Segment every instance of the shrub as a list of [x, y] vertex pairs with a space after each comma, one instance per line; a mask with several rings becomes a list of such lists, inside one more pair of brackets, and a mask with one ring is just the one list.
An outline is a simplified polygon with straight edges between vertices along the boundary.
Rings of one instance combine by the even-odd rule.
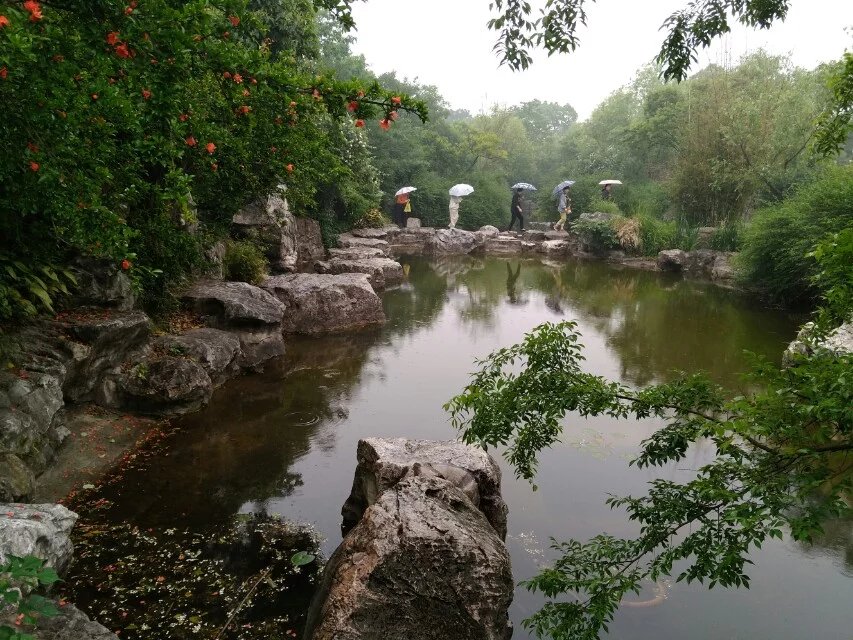
[[642, 247], [641, 228], [641, 222], [636, 218], [617, 218], [613, 223], [619, 245], [628, 252], [636, 252]]
[[643, 214], [636, 217], [639, 222], [640, 228], [641, 249], [644, 255], [657, 255], [660, 251], [673, 248], [675, 246], [676, 226], [674, 222], [665, 222], [653, 216]]
[[764, 292], [772, 301], [791, 305], [810, 301], [817, 293], [812, 281], [817, 272], [817, 266], [813, 256], [805, 256], [830, 234], [840, 232], [853, 226], [853, 164], [842, 167], [829, 167], [818, 180], [802, 187], [791, 197], [776, 206], [760, 210], [745, 230], [738, 266], [743, 283]]
[[251, 284], [259, 284], [267, 274], [268, 261], [258, 247], [249, 241], [243, 241], [233, 241], [228, 243], [223, 259], [223, 275], [226, 280], [233, 281], [247, 282]]
[[584, 246], [594, 253], [602, 253], [619, 247], [619, 241], [614, 226], [614, 221], [603, 217], [593, 217], [587, 216], [579, 219], [572, 223], [572, 229], [580, 238]]
[[76, 283], [75, 277], [69, 270], [46, 264], [41, 265], [14, 259], [7, 254], [0, 252], [0, 321], [35, 315], [42, 311], [53, 312], [57, 297], [69, 294], [69, 286], [73, 287]]
[[356, 221], [353, 226], [360, 229], [369, 228], [380, 228], [391, 224], [391, 220], [378, 209], [374, 208], [369, 210]]
[[661, 184], [654, 182], [644, 182], [640, 183], [630, 183], [614, 188], [613, 199], [619, 206], [621, 210], [626, 212], [633, 216], [644, 215], [659, 217], [663, 216], [671, 207], [671, 200], [669, 194]]
[[599, 197], [591, 199], [590, 206], [590, 212], [600, 212], [620, 215], [621, 211], [619, 207], [614, 201], [605, 200]]
[[710, 248], [719, 251], [736, 251], [741, 247], [742, 231], [742, 224], [735, 222], [729, 222], [718, 228], [710, 238]]

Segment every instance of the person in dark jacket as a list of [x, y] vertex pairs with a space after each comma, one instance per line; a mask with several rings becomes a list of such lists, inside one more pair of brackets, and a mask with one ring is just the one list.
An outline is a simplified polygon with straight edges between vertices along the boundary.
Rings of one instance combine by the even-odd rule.
[[523, 211], [522, 204], [522, 189], [516, 189], [514, 192], [511, 204], [511, 220], [507, 231], [511, 230], [517, 218], [519, 222], [519, 228], [522, 232], [524, 229]]
[[407, 222], [405, 209], [408, 207], [410, 211], [409, 194], [402, 194], [397, 196], [393, 208], [392, 218], [394, 223], [400, 227], [405, 229]]

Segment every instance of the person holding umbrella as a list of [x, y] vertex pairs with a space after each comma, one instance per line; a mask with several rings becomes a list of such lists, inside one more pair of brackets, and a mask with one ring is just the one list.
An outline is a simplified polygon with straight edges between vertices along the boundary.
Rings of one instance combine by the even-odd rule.
[[554, 226], [554, 230], [559, 231], [563, 231], [568, 216], [571, 212], [570, 189], [572, 185], [565, 185], [561, 191], [557, 209], [560, 216], [558, 221]]
[[603, 180], [598, 184], [602, 187], [601, 192], [601, 196], [603, 200], [610, 200], [612, 196], [612, 189], [613, 185], [622, 185], [621, 181], [612, 179]]
[[395, 201], [392, 212], [392, 216], [393, 222], [401, 228], [405, 228], [407, 223], [406, 216], [411, 213], [412, 209], [409, 194], [417, 189], [413, 187], [403, 187], [395, 193]]
[[522, 202], [522, 196], [523, 188], [515, 188], [513, 194], [511, 205], [511, 220], [507, 231], [511, 231], [516, 219], [518, 219], [520, 232], [524, 230], [524, 226]]
[[459, 208], [462, 197], [469, 195], [475, 191], [470, 185], [464, 184], [457, 184], [449, 190], [450, 199], [449, 206], [449, 229], [454, 229], [458, 221], [459, 215]]

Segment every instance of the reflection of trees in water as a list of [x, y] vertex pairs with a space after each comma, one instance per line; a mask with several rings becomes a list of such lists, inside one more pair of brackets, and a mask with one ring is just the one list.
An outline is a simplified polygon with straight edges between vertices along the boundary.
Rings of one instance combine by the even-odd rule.
[[429, 325], [440, 313], [446, 301], [447, 291], [447, 277], [432, 268], [426, 258], [419, 256], [403, 256], [399, 258], [401, 263], [410, 267], [408, 281], [402, 286], [388, 290], [383, 295], [383, 303], [386, 316], [389, 321], [385, 329], [391, 336], [412, 334], [420, 326]]
[[843, 518], [830, 520], [822, 523], [824, 531], [823, 535], [817, 536], [813, 539], [812, 544], [800, 543], [801, 549], [807, 554], [812, 553], [816, 550], [826, 552], [841, 559], [844, 564], [843, 570], [846, 575], [853, 577], [853, 515]]

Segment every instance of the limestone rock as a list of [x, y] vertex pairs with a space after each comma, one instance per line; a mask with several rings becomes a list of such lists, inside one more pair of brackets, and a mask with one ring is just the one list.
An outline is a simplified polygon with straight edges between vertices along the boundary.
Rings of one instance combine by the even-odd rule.
[[384, 228], [365, 228], [363, 229], [355, 229], [351, 232], [353, 236], [364, 238], [385, 239], [388, 234], [388, 230]]
[[403, 280], [403, 273], [402, 266], [397, 262], [389, 258], [382, 257], [378, 258], [368, 258], [353, 260], [334, 258], [329, 261], [315, 263], [315, 272], [326, 274], [363, 273], [368, 275], [371, 286], [376, 290], [382, 289], [387, 286], [399, 283]]
[[484, 225], [476, 232], [484, 237], [493, 237], [497, 236], [500, 232], [498, 228], [494, 226], [490, 225]]
[[22, 556], [34, 556], [43, 559], [46, 565], [53, 567], [61, 573], [70, 562], [73, 552], [73, 546], [70, 539], [70, 533], [78, 517], [75, 513], [58, 504], [0, 504], [0, 511], [3, 515], [0, 519], [0, 563], [5, 562], [8, 555]]
[[509, 553], [485, 518], [460, 489], [442, 478], [422, 475], [403, 479], [380, 495], [330, 558], [308, 616], [305, 639], [312, 640], [506, 640], [512, 635], [507, 610], [514, 592]]
[[187, 357], [198, 363], [204, 370], [210, 378], [212, 382], [216, 387], [239, 373], [239, 359], [241, 355], [240, 339], [235, 335], [226, 331], [210, 328], [198, 328], [179, 335], [167, 335], [160, 338], [153, 344], [156, 349], [171, 355]]
[[844, 323], [831, 332], [823, 339], [818, 339], [815, 335], [815, 325], [811, 321], [802, 326], [795, 340], [790, 343], [783, 355], [783, 365], [792, 366], [795, 362], [797, 356], [807, 356], [821, 351], [839, 355], [853, 354], [853, 322]]
[[429, 236], [425, 245], [426, 249], [433, 253], [440, 254], [466, 254], [470, 252], [482, 242], [475, 233], [459, 229], [439, 229], [433, 235]]
[[203, 367], [198, 363], [190, 359], [167, 355], [145, 358], [124, 374], [119, 384], [122, 398], [122, 406], [137, 412], [150, 415], [170, 415], [186, 413], [197, 410], [209, 402], [213, 386], [210, 378]]
[[495, 237], [487, 239], [484, 245], [485, 252], [488, 254], [516, 254], [521, 253], [523, 249], [521, 239], [515, 237], [504, 235], [500, 235]]
[[406, 229], [418, 229], [422, 227], [422, 223], [420, 218], [413, 217], [409, 217], [406, 222]]
[[29, 499], [35, 488], [35, 476], [28, 466], [15, 454], [8, 452], [0, 452], [0, 501], [12, 501]]
[[541, 242], [547, 239], [547, 232], [543, 230], [535, 230], [527, 229], [522, 233], [522, 238], [527, 241], [534, 242]]
[[676, 249], [664, 250], [659, 252], [657, 260], [657, 264], [661, 271], [680, 272], [686, 269], [688, 262], [688, 257], [686, 251]]
[[72, 305], [76, 307], [85, 307], [89, 306], [113, 308], [121, 310], [127, 310], [132, 309], [135, 303], [135, 296], [130, 279], [115, 261], [111, 260], [88, 258], [81, 257], [74, 260], [70, 268], [76, 278], [77, 282], [72, 299]]
[[237, 238], [249, 240], [261, 248], [269, 261], [271, 268], [277, 272], [296, 271], [298, 260], [298, 231], [295, 217], [290, 211], [286, 201], [278, 192], [243, 207], [232, 219], [232, 234]]
[[338, 238], [338, 243], [341, 248], [363, 247], [379, 249], [386, 253], [388, 248], [388, 242], [382, 239], [357, 237], [351, 234], [346, 233], [340, 235]]
[[264, 289], [242, 282], [199, 281], [183, 294], [182, 299], [191, 305], [195, 311], [203, 315], [210, 326], [225, 329], [236, 327], [277, 325], [281, 323], [285, 307], [273, 296]]
[[559, 239], [555, 240], [546, 240], [539, 245], [541, 252], [548, 256], [554, 257], [559, 256], [568, 255], [570, 250], [570, 245], [568, 241], [564, 239]]
[[385, 253], [381, 248], [361, 247], [352, 247], [350, 248], [332, 248], [328, 251], [330, 259], [355, 260], [360, 260], [381, 257], [385, 257]]
[[545, 240], [567, 240], [570, 235], [567, 231], [555, 230], [548, 230], [544, 232], [544, 236]]
[[722, 252], [717, 254], [710, 273], [712, 279], [717, 280], [734, 280], [736, 277], [736, 272], [733, 264], [733, 258], [735, 254], [726, 252]]
[[297, 217], [295, 220], [295, 225], [297, 256], [297, 266], [300, 270], [311, 266], [315, 261], [325, 259], [326, 250], [323, 244], [320, 226], [318, 221], [310, 218], [302, 217]]
[[382, 303], [371, 286], [367, 274], [290, 274], [267, 278], [261, 286], [275, 296], [286, 309], [282, 326], [286, 333], [316, 334], [357, 329], [383, 324], [385, 319]]
[[428, 465], [437, 470], [453, 468], [457, 470], [456, 475], [443, 475], [447, 480], [454, 481], [463, 476], [457, 471], [463, 471], [473, 477], [477, 485], [480, 498], [478, 506], [501, 539], [505, 539], [507, 528], [507, 508], [501, 496], [501, 470], [489, 454], [479, 448], [452, 441], [440, 441], [374, 438], [359, 440], [357, 455], [358, 462], [351, 492], [342, 509], [343, 521], [342, 529], [345, 533], [356, 524], [366, 509], [386, 490], [401, 480], [415, 464]]
[[36, 640], [119, 640], [117, 636], [102, 625], [92, 620], [81, 611], [69, 603], [60, 608], [59, 615], [48, 618], [40, 618], [38, 628], [32, 633]]

